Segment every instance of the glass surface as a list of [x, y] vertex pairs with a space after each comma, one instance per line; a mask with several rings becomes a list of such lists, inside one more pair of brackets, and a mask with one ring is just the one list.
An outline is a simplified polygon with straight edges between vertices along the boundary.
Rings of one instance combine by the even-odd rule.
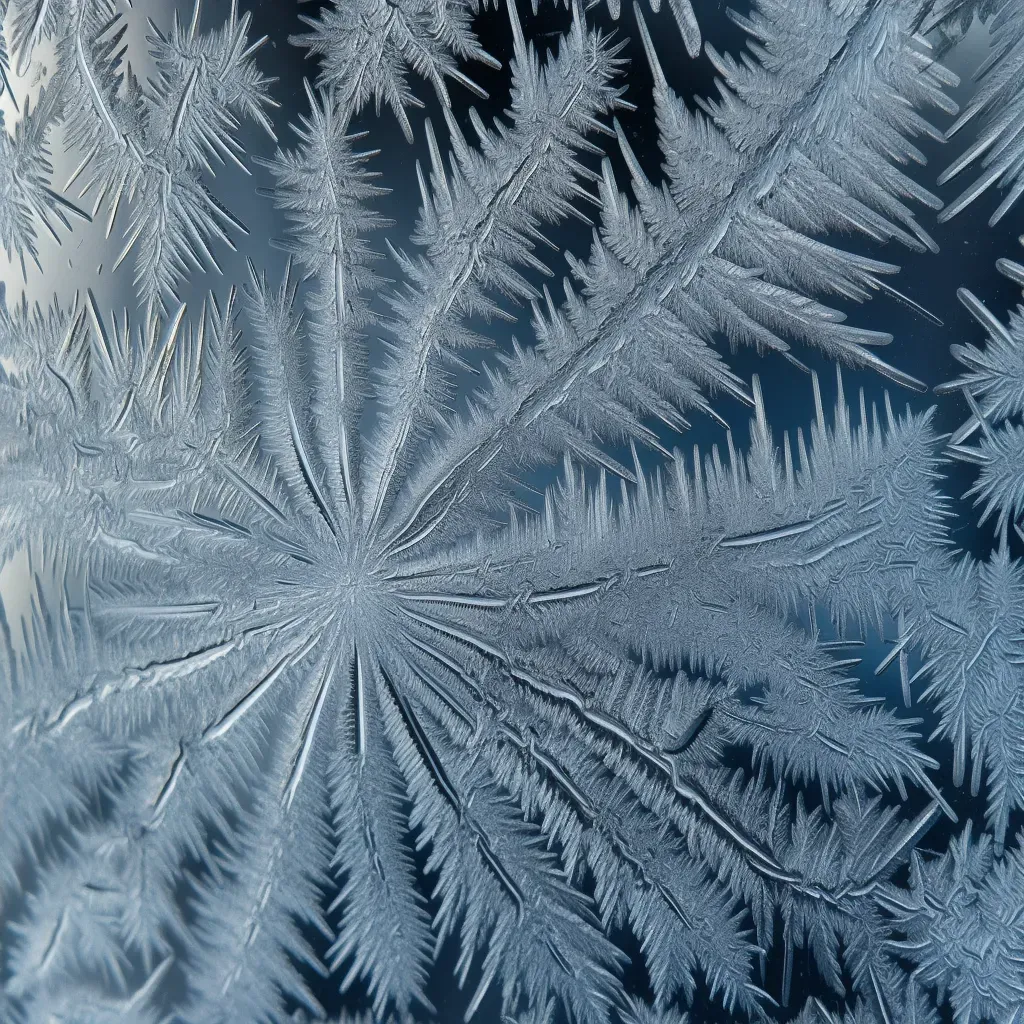
[[1012, 0], [682, 0], [634, 5], [402, 0], [175, 4], [160, 0], [5, 0], [3, 26], [0, 224], [0, 1024], [417, 1021], [878, 1024], [1024, 1021], [1024, 312], [1024, 1]]

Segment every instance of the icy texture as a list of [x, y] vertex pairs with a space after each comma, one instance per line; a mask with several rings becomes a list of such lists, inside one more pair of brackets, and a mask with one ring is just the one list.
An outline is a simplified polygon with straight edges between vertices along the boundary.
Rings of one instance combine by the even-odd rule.
[[[956, 215], [994, 185], [1008, 191], [989, 219], [990, 226], [1000, 221], [1024, 194], [1024, 6], [1016, 0], [1004, 0], [994, 3], [990, 1], [984, 9], [993, 15], [987, 27], [993, 35], [991, 53], [975, 74], [981, 84], [971, 101], [946, 133], [950, 139], [978, 118], [982, 121], [978, 136], [938, 179], [940, 184], [970, 170], [981, 172], [963, 193], [941, 211], [940, 220], [946, 220]], [[935, 5], [945, 11], [962, 7], [969, 13], [974, 5], [960, 0]]]
[[[0, 552], [30, 589], [27, 612], [0, 604], [0, 1021], [240, 1023], [317, 1018], [316, 975], [361, 994], [377, 1020], [431, 1019], [428, 983], [448, 939], [471, 1016], [489, 998], [512, 1020], [669, 1022], [709, 999], [741, 1019], [793, 1019], [795, 950], [807, 949], [812, 994], [797, 1021], [934, 1024], [947, 997], [960, 1023], [1016, 1019], [1024, 1005], [1021, 851], [1009, 820], [1024, 804], [1024, 575], [1006, 539], [1021, 517], [1024, 386], [1020, 313], [1005, 327], [966, 292], [989, 341], [957, 348], [973, 418], [952, 438], [937, 437], [933, 413], [899, 413], [884, 393], [826, 405], [814, 376], [815, 421], [793, 436], [773, 437], [759, 380], [734, 375], [719, 352], [721, 337], [797, 361], [801, 345], [915, 388], [920, 383], [873, 351], [891, 338], [850, 325], [826, 303], [867, 300], [897, 267], [819, 241], [834, 230], [922, 250], [935, 247], [916, 210], [941, 205], [902, 165], [923, 160], [912, 139], [941, 136], [925, 115], [956, 113], [943, 88], [956, 82], [914, 38], [928, 8], [911, 0], [764, 0], [738, 22], [755, 44], [740, 60], [706, 49], [723, 80], [695, 114], [670, 89], [642, 14], [634, 12], [657, 112], [666, 183], [648, 180], [615, 118], [626, 104], [621, 50], [572, 6], [570, 26], [548, 53], [526, 38], [515, 5], [501, 11], [515, 52], [509, 116], [465, 137], [445, 101], [484, 53], [472, 32], [474, 8], [456, 0], [334, 3], [299, 40], [324, 58], [294, 145], [268, 161], [293, 263], [280, 283], [252, 265], [248, 280], [187, 310], [176, 291], [239, 227], [210, 191], [214, 159], [247, 160], [234, 132], [243, 118], [269, 128], [270, 82], [257, 67], [245, 14], [208, 29], [198, 14], [152, 36], [158, 80], [144, 90], [121, 62], [119, 17], [101, 2], [11, 3], [11, 50], [24, 68], [45, 37], [60, 59], [43, 99], [5, 140], [4, 245], [32, 258], [38, 225], [82, 211], [49, 182], [48, 132], [62, 120], [83, 158], [78, 172], [135, 259], [135, 314], [111, 315], [88, 290], [69, 306], [6, 305], [0, 320]], [[428, 144], [414, 254], [392, 250], [402, 283], [381, 280], [369, 241], [388, 205], [349, 121], [372, 98]], [[853, 652], [893, 625], [898, 635], [875, 672], [898, 671], [904, 704], [926, 700], [954, 780], [985, 797], [985, 833], [962, 829], [944, 855], [917, 850], [953, 802], [913, 717], [864, 693]], [[999, 550], [982, 563], [952, 549], [938, 466], [948, 453], [982, 465], [975, 493], [1000, 530]], [[749, 446], [665, 452], [652, 423], [682, 430], [725, 391], [752, 407]], [[585, 200], [598, 210], [593, 246], [561, 301], [531, 282], [555, 266], [540, 243]], [[491, 341], [485, 323], [516, 310], [534, 336], [493, 362], [469, 405], [450, 408], [451, 371]], [[508, 505], [513, 485], [553, 460], [564, 468], [539, 512]], [[624, 929], [635, 937], [653, 1002], [623, 992]], [[441, 97], [444, 125], [418, 119], [412, 70]], [[633, 198], [618, 185], [599, 144], [621, 148]], [[696, 52], [692, 10], [672, 5]], [[637, 450], [665, 456], [653, 472]]]
[[[969, 371], [955, 381], [941, 387], [939, 392], [963, 389], [973, 415], [950, 440], [951, 451], [957, 457], [980, 466], [979, 480], [971, 492], [983, 506], [982, 521], [997, 513], [997, 527], [1004, 534], [1010, 522], [1016, 525], [1024, 509], [1024, 406], [1024, 308], [1018, 307], [1005, 326], [968, 289], [961, 289], [958, 296], [986, 331], [988, 337], [984, 349], [956, 344], [951, 351]], [[1024, 266], [1007, 259], [1000, 259], [996, 267], [1007, 277], [1024, 288]], [[978, 442], [972, 447], [965, 443], [973, 437]]]
[[[204, 169], [212, 176], [215, 162], [240, 161], [244, 152], [234, 135], [240, 119], [253, 118], [270, 130], [266, 114], [269, 81], [258, 71], [251, 56], [263, 41], [250, 45], [247, 39], [249, 19], [232, 8], [228, 19], [218, 30], [199, 35], [197, 16], [184, 26], [176, 17], [167, 35], [154, 27], [151, 55], [157, 66], [156, 78], [143, 87], [124, 60], [123, 27], [114, 0], [11, 0], [3, 5], [20, 68], [31, 66], [33, 50], [45, 36], [56, 47], [58, 66], [46, 91], [49, 118], [65, 123], [70, 146], [82, 160], [63, 188], [79, 187], [75, 202], [92, 195], [92, 215], [105, 214], [110, 235], [119, 211], [125, 220], [123, 245], [115, 253], [114, 266], [134, 254], [135, 284], [140, 300], [163, 303], [192, 269], [217, 261], [209, 249], [215, 240], [230, 241], [227, 232], [246, 230], [210, 192], [200, 173]], [[27, 129], [20, 157], [31, 166], [49, 123], [45, 120], [33, 133]], [[40, 186], [30, 201], [37, 206], [50, 200], [57, 215], [69, 203]], [[4, 232], [4, 246], [35, 253], [30, 240]]]

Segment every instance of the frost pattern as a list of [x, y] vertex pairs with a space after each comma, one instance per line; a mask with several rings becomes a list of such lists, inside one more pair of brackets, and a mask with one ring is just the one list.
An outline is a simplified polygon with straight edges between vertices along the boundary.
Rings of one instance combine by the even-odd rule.
[[[268, 82], [251, 59], [264, 40], [248, 44], [249, 14], [239, 16], [233, 4], [227, 21], [216, 31], [198, 34], [199, 5], [186, 27], [176, 18], [168, 35], [156, 30], [151, 55], [157, 66], [156, 78], [143, 88], [124, 59], [124, 26], [112, 0], [67, 0], [63, 2], [10, 0], [8, 14], [20, 66], [26, 69], [41, 38], [53, 39], [59, 64], [47, 91], [50, 108], [37, 134], [57, 120], [66, 126], [69, 146], [82, 160], [62, 189], [81, 183], [76, 201], [92, 193], [93, 217], [105, 209], [109, 237], [121, 206], [128, 207], [123, 244], [115, 254], [114, 269], [132, 253], [135, 257], [135, 286], [141, 301], [163, 303], [192, 269], [218, 263], [210, 247], [215, 240], [231, 244], [228, 230], [246, 230], [213, 195], [199, 173], [204, 169], [212, 176], [215, 163], [230, 160], [240, 164], [244, 151], [234, 135], [240, 121], [251, 117], [270, 131]], [[34, 188], [36, 205], [46, 196], [62, 207], [76, 209], [40, 182]], [[43, 139], [25, 138], [23, 158], [28, 161]], [[22, 241], [18, 251], [34, 251], [31, 243]]]
[[[790, 1019], [797, 951], [805, 950], [820, 989], [794, 1019], [861, 1024], [938, 1021], [941, 1000], [966, 1024], [1021, 1014], [1021, 840], [1008, 835], [1024, 800], [1024, 576], [1008, 545], [1022, 513], [1023, 314], [1004, 325], [967, 291], [962, 299], [989, 334], [985, 347], [956, 346], [972, 418], [951, 438], [938, 438], [931, 413], [896, 412], [889, 397], [847, 399], [839, 370], [832, 412], [814, 375], [815, 418], [806, 431], [774, 436], [758, 378], [740, 379], [719, 354], [720, 336], [798, 361], [796, 345], [918, 388], [923, 385], [873, 352], [892, 338], [852, 326], [825, 299], [856, 303], [884, 290], [897, 267], [820, 241], [830, 231], [935, 249], [914, 208], [941, 203], [901, 168], [924, 160], [913, 139], [942, 136], [921, 111], [956, 112], [943, 90], [956, 82], [915, 36], [929, 10], [913, 1], [764, 0], [736, 21], [754, 42], [740, 60], [705, 48], [720, 76], [719, 97], [692, 113], [670, 87], [642, 14], [633, 12], [653, 87], [665, 182], [646, 176], [615, 116], [627, 107], [622, 50], [575, 5], [550, 51], [528, 38], [514, 3], [503, 12], [514, 52], [509, 116], [490, 124], [473, 111], [471, 142], [451, 111], [449, 87], [479, 91], [462, 66], [488, 62], [462, 0], [332, 3], [298, 40], [323, 58], [296, 141], [269, 160], [273, 198], [292, 222], [283, 281], [260, 271], [189, 311], [176, 292], [241, 227], [210, 191], [216, 160], [248, 160], [234, 133], [243, 118], [269, 129], [270, 82], [257, 67], [246, 14], [204, 31], [199, 12], [152, 37], [158, 78], [145, 90], [122, 61], [120, 17], [105, 2], [11, 3], [8, 17], [16, 68], [47, 38], [59, 52], [54, 80], [6, 141], [0, 224], [8, 251], [34, 257], [36, 230], [84, 212], [49, 181], [48, 132], [63, 122], [83, 157], [75, 176], [111, 224], [129, 208], [120, 260], [135, 253], [135, 315], [110, 315], [88, 290], [68, 307], [5, 303], [0, 318], [0, 553], [28, 582], [28, 611], [0, 604], [0, 1017], [7, 1022], [321, 1020], [314, 975], [362, 994], [376, 1021], [430, 1018], [429, 982], [439, 950], [451, 941], [470, 1016], [493, 998], [510, 1021], [670, 1021], [707, 998], [741, 1019]], [[443, 125], [428, 121], [415, 254], [392, 250], [402, 283], [383, 281], [369, 241], [386, 200], [350, 122], [366, 102], [386, 103], [413, 136], [414, 71], [441, 97]], [[985, 832], [964, 826], [941, 856], [918, 847], [941, 817], [957, 818], [914, 717], [862, 693], [855, 653], [892, 622], [898, 635], [875, 672], [898, 671], [904, 704], [927, 703], [959, 785], [986, 796]], [[996, 520], [1001, 542], [987, 562], [954, 551], [938, 480], [946, 453], [982, 467], [973, 493]], [[653, 421], [681, 431], [724, 391], [752, 409], [748, 446], [665, 452]], [[515, 310], [530, 315], [533, 338], [496, 359], [467, 408], [449, 409], [451, 372], [491, 341], [484, 323]], [[571, 259], [563, 302], [534, 280], [553, 271], [541, 243], [586, 200], [600, 212], [588, 260]], [[540, 511], [507, 506], [511, 487], [551, 459], [564, 466]], [[623, 931], [636, 937], [652, 1000], [623, 993]], [[633, 197], [617, 183], [599, 142], [620, 148]], [[671, 6], [691, 53], [700, 43], [686, 0]], [[1005, 259], [999, 269], [1024, 284], [1024, 268]]]
[[[981, 466], [978, 481], [969, 494], [976, 497], [976, 503], [984, 503], [981, 522], [997, 512], [997, 529], [1004, 534], [1011, 523], [1019, 530], [1017, 523], [1024, 508], [1024, 400], [1024, 308], [1018, 307], [1005, 326], [968, 289], [960, 289], [959, 298], [989, 335], [984, 349], [957, 344], [951, 351], [968, 371], [955, 381], [943, 386], [939, 392], [962, 389], [973, 415], [950, 440], [950, 449], [956, 457]], [[995, 266], [1005, 276], [1024, 288], [1024, 267], [1010, 259], [1000, 259]], [[965, 442], [979, 434], [976, 446], [968, 446]]]
[[[980, 167], [981, 173], [966, 190], [939, 214], [940, 221], [952, 218], [994, 185], [1009, 190], [989, 219], [990, 226], [1000, 222], [1024, 193], [1024, 131], [1021, 127], [1024, 109], [1024, 8], [1014, 0], [995, 4], [988, 27], [992, 35], [992, 52], [975, 74], [981, 83], [974, 97], [947, 132], [947, 138], [951, 138], [976, 119], [983, 121], [978, 137], [939, 177], [940, 185], [971, 168]], [[969, 14], [973, 4], [953, 4], [966, 8]]]

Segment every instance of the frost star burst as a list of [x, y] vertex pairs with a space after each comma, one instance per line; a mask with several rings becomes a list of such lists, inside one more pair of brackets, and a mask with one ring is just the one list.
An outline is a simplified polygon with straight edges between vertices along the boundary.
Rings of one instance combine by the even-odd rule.
[[[799, 362], [796, 345], [916, 388], [921, 383], [875, 354], [890, 336], [852, 326], [824, 298], [854, 303], [883, 291], [924, 312], [886, 282], [898, 267], [817, 240], [841, 231], [926, 252], [936, 244], [911, 207], [942, 205], [902, 167], [924, 160], [913, 139], [941, 137], [922, 111], [955, 114], [949, 75], [916, 32], [959, 6], [904, 0], [765, 0], [733, 20], [754, 42], [740, 60], [707, 47], [721, 95], [693, 112], [672, 89], [644, 17], [633, 11], [665, 163], [652, 181], [625, 137], [624, 52], [574, 3], [552, 52], [538, 53], [510, 3], [511, 104], [504, 120], [458, 110], [448, 86], [480, 94], [471, 63], [497, 64], [472, 33], [476, 6], [459, 0], [334, 0], [297, 40], [323, 58], [294, 146], [265, 161], [273, 199], [291, 220], [288, 271], [277, 285], [250, 263], [247, 284], [190, 311], [176, 293], [244, 229], [212, 192], [218, 162], [248, 162], [237, 132], [245, 119], [269, 129], [270, 81], [258, 70], [245, 14], [204, 33], [199, 10], [151, 36], [156, 77], [144, 87], [122, 63], [122, 21], [108, 0], [9, 0], [15, 66], [27, 69], [45, 40], [58, 52], [53, 80], [1, 148], [0, 236], [9, 252], [38, 257], [35, 232], [103, 214], [134, 261], [135, 312], [110, 316], [88, 288], [69, 305], [4, 302], [0, 319], [0, 551], [29, 584], [24, 616], [0, 603], [0, 1018], [16, 1022], [178, 1021], [250, 1024], [320, 1013], [314, 975], [366, 996], [376, 1018], [426, 1014], [439, 951], [451, 942], [469, 1017], [490, 999], [510, 1021], [665, 1022], [708, 1003], [754, 1021], [788, 1016], [798, 949], [818, 985], [797, 1021], [934, 1024], [946, 996], [963, 1024], [1022, 1012], [1020, 852], [1006, 837], [1021, 805], [1023, 576], [1007, 545], [1020, 513], [1020, 314], [1005, 327], [971, 294], [963, 297], [990, 335], [987, 348], [958, 347], [971, 414], [947, 450], [984, 468], [975, 492], [999, 518], [1000, 546], [987, 563], [951, 553], [933, 412], [898, 415], [889, 399], [847, 401], [840, 373], [830, 416], [816, 375], [811, 427], [775, 438], [758, 378], [741, 380], [719, 353], [721, 337]], [[389, 251], [405, 282], [397, 289], [377, 275], [369, 237], [388, 225], [372, 208], [384, 197], [351, 120], [369, 100], [389, 106], [406, 134], [426, 140], [415, 254]], [[936, 857], [917, 846], [950, 807], [912, 717], [863, 694], [851, 650], [892, 621], [899, 633], [876, 671], [899, 670], [903, 703], [934, 702], [938, 738], [952, 742], [953, 784], [986, 785], [986, 834], [964, 830]], [[723, 392], [752, 409], [749, 450], [666, 452], [662, 427], [682, 431]], [[561, 304], [543, 285], [546, 234], [585, 205], [597, 218], [589, 259], [571, 256]], [[515, 309], [531, 341], [507, 345], [467, 404], [451, 403], [451, 381]], [[1013, 135], [999, 116], [985, 127], [986, 172], [952, 214], [998, 181], [1020, 194]], [[49, 134], [59, 124], [78, 156], [71, 199], [50, 187]], [[563, 462], [541, 510], [505, 506], [535, 466]], [[624, 990], [624, 933], [637, 940], [650, 1000]], [[1020, 99], [1000, 71], [967, 117]], [[419, 122], [412, 74], [431, 83], [442, 117]], [[691, 55], [701, 42], [689, 3], [668, 4]], [[1017, 18], [998, 16], [1009, 69], [1019, 57]], [[617, 147], [630, 181], [627, 197], [596, 138]], [[635, 452], [645, 446], [666, 460], [653, 472]]]

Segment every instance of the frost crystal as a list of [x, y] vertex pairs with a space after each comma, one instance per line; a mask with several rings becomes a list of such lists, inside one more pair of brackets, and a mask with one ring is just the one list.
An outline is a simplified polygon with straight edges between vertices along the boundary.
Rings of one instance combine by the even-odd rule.
[[[806, 429], [773, 434], [760, 378], [726, 365], [722, 339], [801, 364], [803, 352], [921, 390], [923, 383], [874, 352], [893, 336], [846, 323], [844, 309], [882, 292], [925, 314], [887, 281], [899, 267], [856, 250], [889, 242], [920, 253], [938, 248], [921, 220], [942, 206], [914, 173], [957, 84], [920, 35], [965, 5], [904, 0], [763, 0], [730, 18], [752, 41], [739, 58], [703, 48], [719, 77], [717, 100], [678, 96], [651, 13], [568, 9], [549, 34], [511, 0], [499, 14], [460, 0], [330, 0], [295, 38], [320, 64], [289, 145], [252, 159], [238, 134], [247, 122], [272, 133], [272, 86], [236, 5], [219, 26], [198, 9], [150, 30], [152, 75], [141, 81], [127, 64], [125, 15], [108, 0], [9, 0], [0, 64], [9, 98], [48, 45], [57, 61], [40, 97], [1, 138], [0, 234], [9, 256], [40, 263], [39, 229], [57, 236], [102, 213], [117, 266], [132, 255], [134, 308], [117, 315], [87, 286], [70, 303], [6, 300], [0, 318], [0, 1021], [216, 1024], [323, 1020], [325, 992], [350, 992], [351, 1022], [434, 1020], [438, 974], [455, 972], [461, 1012], [521, 1022], [699, 1022], [712, 1011], [739, 1019], [859, 1024], [936, 1023], [945, 1000], [960, 1024], [1017, 1020], [1024, 1011], [1024, 866], [1015, 823], [1024, 804], [1024, 571], [1013, 552], [1024, 508], [1024, 310], [1004, 325], [968, 290], [960, 294], [988, 340], [953, 346], [964, 375], [937, 390], [966, 397], [971, 418], [943, 436], [934, 410], [901, 412], [867, 385], [849, 402], [837, 367], [834, 408], [813, 373], [814, 419]], [[984, 111], [982, 135], [946, 176], [983, 157], [984, 176], [940, 221], [997, 181], [1011, 188], [996, 218], [1020, 195], [1020, 20], [1012, 1], [995, 18], [997, 50], [959, 124]], [[258, 164], [290, 229], [282, 278], [256, 267], [191, 305], [184, 291], [245, 229], [215, 194], [215, 169]], [[412, 251], [387, 243], [399, 283], [385, 279], [373, 244], [391, 203], [355, 123], [371, 99], [425, 149]], [[940, 469], [952, 457], [980, 467], [971, 491], [999, 535], [985, 561], [953, 549]], [[511, 95], [503, 118], [463, 109], [460, 93], [486, 97], [472, 70], [502, 68], [477, 37], [482, 18], [509, 38]], [[718, 398], [750, 407], [749, 440], [669, 451], [665, 439], [698, 418], [727, 429]], [[627, 83], [652, 89], [662, 176], [655, 180], [626, 137]], [[562, 300], [542, 281], [562, 269], [558, 240], [569, 217], [594, 225], [589, 258], [570, 253]], [[688, 0], [670, 0], [671, 28], [694, 58], [702, 38]], [[967, 774], [986, 823], [952, 828]], [[51, 145], [58, 131], [77, 163], [68, 183], [54, 182]], [[621, 16], [647, 62], [628, 68], [623, 41], [600, 26]], [[864, 679], [891, 669], [900, 700], [868, 695]], [[895, 637], [865, 672], [859, 657], [882, 631]], [[540, 503], [527, 495], [545, 467], [562, 465]], [[518, 317], [527, 340], [506, 344], [494, 322]], [[483, 382], [471, 395], [453, 393], [470, 370]], [[1024, 285], [1024, 267], [1002, 259], [1002, 274]], [[626, 984], [630, 949], [645, 978]], [[925, 840], [945, 827], [948, 853]]]

